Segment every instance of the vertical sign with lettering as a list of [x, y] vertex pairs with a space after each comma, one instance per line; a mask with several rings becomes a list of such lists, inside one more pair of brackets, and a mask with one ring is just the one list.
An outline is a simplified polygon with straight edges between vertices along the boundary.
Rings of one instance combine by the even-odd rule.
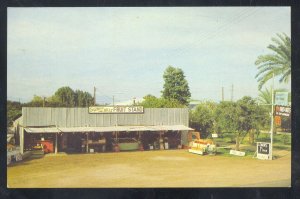
[[270, 151], [270, 143], [261, 142], [257, 142], [257, 158], [260, 159], [269, 159]]

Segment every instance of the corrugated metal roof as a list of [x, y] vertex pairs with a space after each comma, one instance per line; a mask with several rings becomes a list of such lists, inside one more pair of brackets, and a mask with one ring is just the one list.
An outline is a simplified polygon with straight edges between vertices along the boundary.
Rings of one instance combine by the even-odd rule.
[[62, 132], [66, 133], [81, 132], [103, 132], [124, 131], [166, 131], [170, 130], [175, 131], [182, 131], [195, 130], [193, 129], [183, 125], [160, 125], [156, 126], [120, 126], [100, 127], [58, 127], [34, 128], [25, 128], [26, 133], [58, 133]]

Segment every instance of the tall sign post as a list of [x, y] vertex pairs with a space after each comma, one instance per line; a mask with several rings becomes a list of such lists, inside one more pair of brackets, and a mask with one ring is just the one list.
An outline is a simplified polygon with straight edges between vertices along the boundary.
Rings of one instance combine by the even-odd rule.
[[272, 111], [271, 109], [271, 125], [270, 134], [271, 134], [270, 136], [271, 140], [269, 156], [269, 160], [272, 160], [273, 158], [273, 139], [274, 123], [274, 72], [273, 75], [272, 82], [273, 80], [272, 86], [272, 90], [271, 95], [272, 93], [271, 107]]

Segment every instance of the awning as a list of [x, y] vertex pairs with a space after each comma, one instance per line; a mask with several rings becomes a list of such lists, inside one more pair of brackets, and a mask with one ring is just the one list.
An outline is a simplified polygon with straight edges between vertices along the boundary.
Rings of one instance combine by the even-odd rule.
[[126, 132], [135, 131], [166, 131], [170, 130], [175, 131], [186, 131], [195, 130], [193, 129], [183, 125], [159, 125], [157, 126], [119, 126], [99, 127], [48, 127], [38, 128], [40, 127], [35, 128], [31, 127], [29, 128], [25, 128], [26, 133], [58, 133], [62, 132], [65, 133], [86, 132], [112, 132], [117, 131], [115, 132], [124, 131], [128, 131]]

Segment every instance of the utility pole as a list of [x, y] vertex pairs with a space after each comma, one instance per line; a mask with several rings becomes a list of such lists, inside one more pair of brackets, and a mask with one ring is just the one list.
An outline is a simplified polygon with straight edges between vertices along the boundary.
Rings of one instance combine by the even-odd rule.
[[233, 101], [233, 85], [232, 83], [231, 92], [231, 101]]
[[96, 87], [94, 87], [94, 105], [96, 105]]
[[45, 107], [45, 97], [43, 97], [43, 107]]
[[222, 101], [224, 101], [224, 87], [222, 87]]

